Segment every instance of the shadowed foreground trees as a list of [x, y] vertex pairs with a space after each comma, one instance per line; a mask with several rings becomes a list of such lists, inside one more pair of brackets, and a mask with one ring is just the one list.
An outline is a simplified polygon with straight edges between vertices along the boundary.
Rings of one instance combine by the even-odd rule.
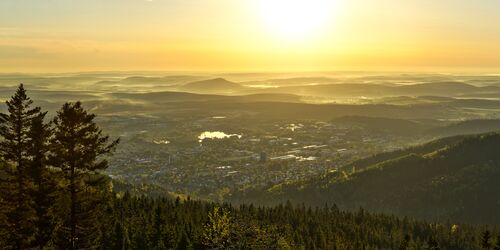
[[0, 151], [2, 167], [0, 171], [2, 194], [0, 198], [2, 226], [0, 230], [2, 248], [15, 249], [43, 248], [55, 244], [62, 249], [80, 249], [99, 245], [95, 233], [96, 220], [105, 201], [109, 200], [110, 190], [103, 187], [110, 181], [101, 174], [97, 171], [107, 168], [107, 161], [101, 157], [109, 153], [117, 146], [118, 140], [108, 143], [109, 138], [104, 136], [93, 120], [95, 116], [86, 112], [79, 103], [65, 103], [52, 122], [45, 123], [46, 112], [42, 112], [40, 107], [31, 107], [33, 103], [27, 95], [22, 83], [12, 98], [7, 101], [8, 113], [0, 115]]
[[32, 100], [28, 97], [22, 83], [13, 96], [6, 103], [8, 110], [8, 114], [0, 114], [0, 135], [3, 139], [0, 143], [0, 154], [4, 163], [4, 168], [5, 174], [2, 182], [4, 190], [2, 193], [2, 200], [5, 206], [4, 211], [7, 216], [5, 228], [9, 233], [5, 236], [6, 241], [13, 245], [18, 249], [29, 247], [34, 226], [32, 221], [33, 211], [31, 207], [29, 194], [31, 186], [29, 178], [30, 166], [29, 167], [30, 156], [29, 152], [30, 136], [29, 137], [31, 123], [34, 118], [40, 115], [40, 107], [31, 108]]
[[310, 208], [303, 205], [294, 206], [290, 202], [272, 207], [256, 207], [252, 205], [242, 205], [236, 208], [230, 205], [179, 199], [173, 200], [165, 197], [153, 198], [146, 196], [131, 196], [127, 191], [114, 193], [111, 189], [112, 180], [99, 172], [109, 166], [104, 156], [112, 152], [118, 143], [104, 136], [94, 121], [95, 116], [87, 112], [79, 102], [65, 104], [50, 123], [44, 122], [46, 114], [37, 107], [33, 109], [22, 85], [7, 103], [9, 113], [1, 115], [0, 132], [1, 159], [0, 164], [0, 249], [241, 249], [493, 249], [499, 249], [500, 228], [487, 228], [467, 225], [437, 224], [385, 215], [369, 213], [362, 209], [355, 212], [344, 212], [333, 206]]
[[106, 169], [108, 165], [107, 161], [99, 157], [110, 153], [118, 143], [118, 139], [108, 144], [109, 136], [103, 136], [101, 131], [94, 122], [95, 115], [86, 113], [80, 102], [64, 104], [53, 121], [55, 130], [50, 142], [54, 146], [50, 155], [50, 161], [54, 167], [60, 169], [62, 175], [63, 191], [70, 206], [65, 208], [69, 217], [63, 223], [64, 233], [61, 240], [68, 249], [77, 249], [92, 246], [92, 242], [86, 238], [95, 233], [95, 218], [99, 216], [97, 208], [104, 202], [98, 194], [105, 184], [104, 176], [99, 175], [98, 171]]
[[29, 130], [29, 153], [30, 157], [29, 166], [29, 176], [31, 183], [31, 187], [28, 195], [32, 200], [31, 206], [34, 211], [33, 223], [36, 230], [34, 234], [34, 240], [33, 244], [41, 249], [49, 243], [53, 236], [57, 221], [54, 212], [54, 205], [57, 200], [58, 188], [57, 173], [50, 171], [48, 161], [48, 155], [52, 146], [49, 142], [49, 139], [52, 135], [52, 129], [50, 124], [43, 123], [46, 113], [41, 113], [32, 119]]

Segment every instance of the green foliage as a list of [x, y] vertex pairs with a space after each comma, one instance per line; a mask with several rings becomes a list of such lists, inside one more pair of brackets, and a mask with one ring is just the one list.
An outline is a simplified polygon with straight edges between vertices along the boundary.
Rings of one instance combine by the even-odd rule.
[[52, 130], [49, 124], [44, 123], [45, 113], [41, 113], [32, 120], [31, 126], [29, 134], [30, 139], [29, 150], [30, 159], [28, 176], [30, 177], [32, 185], [28, 194], [32, 200], [32, 206], [34, 213], [33, 223], [36, 230], [34, 235], [35, 239], [34, 244], [41, 249], [48, 244], [52, 237], [58, 223], [59, 222], [55, 215], [54, 204], [56, 202], [59, 188], [58, 183], [58, 174], [48, 169], [48, 156], [51, 147], [49, 140], [52, 134]]
[[187, 250], [191, 248], [191, 244], [189, 239], [186, 233], [184, 232], [182, 232], [181, 237], [178, 242], [178, 243], [176, 247], [179, 250]]
[[98, 170], [106, 169], [108, 165], [107, 161], [101, 157], [110, 153], [118, 143], [118, 139], [108, 144], [109, 136], [103, 136], [102, 132], [94, 122], [95, 115], [87, 113], [82, 107], [80, 102], [64, 104], [53, 120], [54, 128], [54, 135], [51, 139], [52, 149], [50, 160], [53, 165], [61, 171], [63, 182], [63, 194], [69, 205], [62, 208], [69, 217], [62, 226], [66, 229], [62, 234], [60, 244], [65, 244], [68, 249], [79, 249], [83, 247], [89, 247], [93, 245], [92, 236], [95, 232], [93, 222], [95, 218], [99, 216], [97, 207], [103, 203], [102, 196], [106, 194], [100, 190], [105, 190], [106, 183], [104, 178], [98, 174]]
[[484, 249], [490, 249], [492, 245], [490, 242], [492, 236], [489, 230], [485, 230], [482, 235], [481, 242], [481, 247]]
[[500, 250], [500, 234], [498, 234], [496, 238], [496, 243], [493, 249], [496, 250]]
[[411, 239], [410, 235], [406, 234], [404, 238], [399, 247], [399, 250], [407, 250], [409, 247]]
[[212, 249], [223, 249], [227, 248], [230, 244], [230, 236], [232, 229], [232, 223], [228, 211], [219, 207], [214, 207], [213, 211], [210, 212], [208, 216], [208, 221], [204, 227], [204, 230], [202, 238], [202, 242], [208, 247]]
[[9, 114], [0, 114], [0, 154], [1, 158], [0, 183], [2, 190], [0, 200], [0, 247], [10, 249], [44, 248], [55, 245], [61, 248], [72, 249], [98, 245], [105, 231], [96, 229], [99, 220], [105, 221], [102, 211], [107, 207], [110, 192], [108, 179], [97, 172], [107, 167], [107, 161], [101, 158], [115, 147], [118, 141], [107, 143], [108, 137], [101, 135], [101, 131], [93, 121], [95, 116], [86, 112], [79, 103], [73, 104], [65, 104], [52, 123], [44, 123], [45, 114], [39, 107], [31, 108], [32, 102], [21, 84], [13, 97], [6, 102]]
[[262, 204], [272, 205], [289, 200], [295, 203], [304, 203], [314, 206], [320, 206], [326, 203], [337, 204], [342, 208], [352, 210], [362, 207], [374, 211], [393, 213], [397, 215], [437, 221], [451, 221], [495, 225], [500, 223], [500, 202], [500, 190], [497, 182], [500, 177], [500, 155], [497, 150], [500, 146], [500, 133], [490, 133], [480, 135], [442, 139], [423, 146], [381, 155], [360, 162], [360, 168], [354, 173], [339, 171], [320, 178], [286, 184], [265, 190], [236, 194], [234, 200], [241, 202], [256, 201]]
[[[430, 224], [426, 222], [378, 214], [369, 213], [363, 210], [356, 212], [339, 211], [336, 207], [308, 208], [302, 205], [294, 206], [290, 203], [271, 207], [255, 207], [251, 205], [232, 206], [198, 201], [185, 201], [178, 203], [173, 199], [140, 197], [115, 197], [113, 201], [108, 216], [125, 227], [121, 232], [126, 232], [126, 249], [158, 249], [158, 242], [162, 242], [164, 248], [197, 249], [203, 248], [214, 249], [377, 249], [475, 249], [480, 248], [482, 228], [462, 225], [451, 234], [452, 224]], [[170, 232], [157, 234], [157, 228], [162, 228], [162, 232]], [[117, 231], [113, 226], [106, 230]], [[121, 237], [113, 237], [121, 241]], [[162, 222], [159, 226], [155, 221]], [[122, 218], [122, 214], [129, 215]]]
[[6, 103], [8, 110], [8, 114], [0, 114], [0, 135], [3, 139], [0, 143], [0, 155], [4, 162], [3, 167], [4, 175], [2, 181], [4, 191], [1, 198], [3, 207], [3, 212], [7, 215], [3, 234], [7, 245], [11, 245], [17, 248], [28, 248], [33, 240], [33, 226], [31, 218], [34, 212], [30, 204], [29, 190], [31, 185], [28, 175], [30, 157], [29, 152], [30, 137], [29, 136], [32, 120], [40, 114], [40, 107], [31, 108], [32, 100], [28, 97], [22, 83], [14, 95]]

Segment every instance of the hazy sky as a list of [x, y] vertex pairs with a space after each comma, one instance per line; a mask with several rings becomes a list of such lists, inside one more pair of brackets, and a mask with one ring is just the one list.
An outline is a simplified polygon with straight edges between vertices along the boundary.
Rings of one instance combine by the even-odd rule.
[[444, 70], [448, 69], [493, 71], [500, 68], [500, 0], [494, 0], [312, 0], [0, 0], [0, 72], [56, 72], [102, 70], [197, 70], [242, 71], [283, 70], [287, 71], [346, 70]]

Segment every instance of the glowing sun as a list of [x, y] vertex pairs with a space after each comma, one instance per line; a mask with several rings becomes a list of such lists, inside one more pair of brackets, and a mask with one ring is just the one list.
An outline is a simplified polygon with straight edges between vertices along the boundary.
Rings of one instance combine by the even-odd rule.
[[277, 34], [287, 39], [300, 40], [306, 39], [321, 32], [326, 29], [333, 13], [334, 7], [333, 0], [260, 0], [260, 7], [265, 26], [273, 33]]

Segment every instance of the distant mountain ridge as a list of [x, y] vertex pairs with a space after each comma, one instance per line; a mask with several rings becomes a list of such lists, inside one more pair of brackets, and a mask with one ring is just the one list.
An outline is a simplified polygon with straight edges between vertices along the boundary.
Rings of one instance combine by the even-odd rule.
[[201, 93], [217, 93], [221, 94], [236, 93], [244, 89], [244, 87], [237, 83], [229, 81], [223, 78], [216, 78], [212, 79], [206, 80], [191, 82], [179, 87], [183, 91]]
[[271, 92], [292, 93], [300, 95], [326, 97], [362, 97], [360, 96], [371, 97], [398, 96], [430, 96], [453, 97], [458, 97], [482, 95], [487, 95], [500, 97], [500, 87], [494, 86], [490, 86], [480, 87], [461, 82], [432, 82], [430, 83], [424, 83], [405, 85], [401, 84], [397, 85], [392, 85], [372, 83], [345, 83], [327, 84], [311, 85], [287, 86], [270, 89]]

